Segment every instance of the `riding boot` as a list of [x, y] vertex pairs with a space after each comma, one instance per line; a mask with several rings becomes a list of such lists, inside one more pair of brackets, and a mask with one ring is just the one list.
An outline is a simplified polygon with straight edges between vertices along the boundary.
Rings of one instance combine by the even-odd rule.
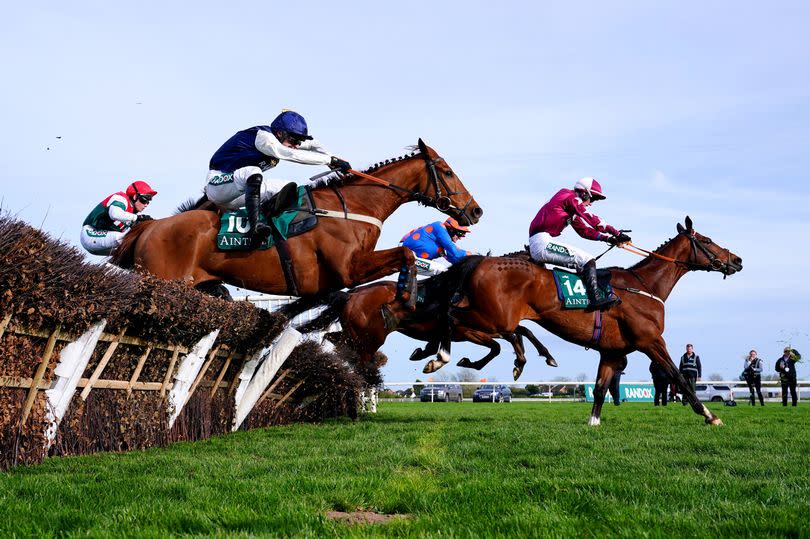
[[581, 271], [581, 278], [585, 287], [590, 304], [586, 310], [593, 311], [597, 310], [604, 311], [608, 309], [619, 302], [618, 298], [614, 296], [609, 297], [605, 296], [601, 299], [597, 299], [598, 289], [596, 267], [596, 261], [592, 259], [585, 264]]
[[245, 199], [245, 206], [247, 211], [252, 240], [251, 245], [254, 248], [258, 248], [271, 233], [271, 227], [264, 223], [259, 222], [259, 217], [262, 177], [259, 173], [249, 177], [246, 182]]

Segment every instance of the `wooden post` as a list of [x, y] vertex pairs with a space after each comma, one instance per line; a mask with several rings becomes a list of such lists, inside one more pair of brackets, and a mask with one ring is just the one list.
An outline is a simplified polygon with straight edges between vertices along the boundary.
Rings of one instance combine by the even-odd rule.
[[235, 350], [231, 350], [213, 386], [210, 394], [210, 398], [214, 397], [218, 389], [220, 384], [223, 379], [230, 364], [235, 354]]
[[6, 329], [10, 322], [12, 315], [12, 313], [8, 313], [3, 319], [0, 323], [0, 339], [1, 339]]
[[177, 361], [180, 351], [179, 347], [175, 345], [174, 349], [173, 354], [171, 359], [162, 384], [160, 390], [160, 398], [165, 398], [166, 390], [171, 380], [171, 377], [173, 373], [174, 367]]
[[299, 386], [303, 384], [304, 380], [302, 378], [277, 402], [273, 404], [273, 409], [275, 409], [286, 401]]
[[127, 328], [126, 325], [114, 340], [112, 340], [96, 368], [92, 374], [87, 384], [82, 391], [81, 398], [85, 402], [96, 380], [98, 380], [103, 371], [116, 349]]
[[129, 397], [132, 392], [133, 385], [137, 382], [146, 360], [150, 354], [152, 350], [152, 346], [147, 346], [145, 351], [141, 357], [137, 366], [128, 384], [127, 389], [127, 396]]
[[30, 413], [37, 395], [39, 384], [42, 380], [46, 369], [49, 362], [55, 346], [58, 334], [61, 328], [61, 324], [59, 322], [48, 340], [40, 363], [34, 376], [23, 410], [22, 419], [20, 425], [24, 425]]
[[278, 385], [286, 376], [290, 371], [289, 369], [285, 369], [285, 370], [281, 372], [277, 378], [270, 386], [260, 397], [255, 403], [254, 408], [262, 403], [266, 398], [270, 396]]

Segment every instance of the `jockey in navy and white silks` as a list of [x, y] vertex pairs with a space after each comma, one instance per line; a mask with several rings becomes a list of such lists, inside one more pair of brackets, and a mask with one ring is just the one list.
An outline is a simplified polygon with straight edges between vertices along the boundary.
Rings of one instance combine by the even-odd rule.
[[144, 181], [135, 181], [127, 187], [125, 191], [115, 193], [107, 197], [94, 208], [84, 221], [80, 235], [80, 243], [90, 253], [96, 255], [109, 255], [113, 249], [120, 244], [125, 234], [134, 223], [153, 219], [149, 216], [141, 213], [151, 201], [157, 192]]
[[285, 207], [284, 203], [296, 195], [297, 184], [276, 179], [263, 178], [263, 172], [275, 166], [282, 160], [311, 165], [327, 165], [345, 172], [351, 168], [349, 163], [329, 153], [310, 135], [305, 119], [293, 111], [284, 111], [268, 126], [256, 126], [238, 132], [226, 141], [214, 154], [211, 159], [204, 191], [208, 199], [222, 209], [234, 210], [243, 206], [247, 209], [251, 232], [255, 236], [266, 237], [270, 230], [267, 225], [257, 223], [260, 203], [279, 193], [277, 208]]
[[587, 239], [618, 244], [630, 241], [630, 237], [603, 221], [587, 209], [593, 201], [606, 198], [598, 181], [590, 176], [577, 181], [573, 189], [561, 189], [538, 212], [531, 223], [529, 231], [529, 247], [532, 258], [537, 261], [574, 268], [580, 272], [590, 301], [590, 308], [605, 310], [617, 302], [617, 298], [606, 298], [596, 301], [596, 262], [594, 256], [583, 250], [556, 239], [570, 223], [580, 236]]
[[437, 275], [447, 270], [450, 265], [436, 259], [443, 256], [451, 265], [458, 262], [472, 253], [456, 247], [455, 242], [469, 233], [469, 227], [460, 225], [456, 219], [450, 217], [442, 223], [438, 221], [423, 226], [411, 231], [402, 238], [400, 245], [408, 248], [413, 251], [416, 257], [415, 265], [418, 274], [429, 276]]

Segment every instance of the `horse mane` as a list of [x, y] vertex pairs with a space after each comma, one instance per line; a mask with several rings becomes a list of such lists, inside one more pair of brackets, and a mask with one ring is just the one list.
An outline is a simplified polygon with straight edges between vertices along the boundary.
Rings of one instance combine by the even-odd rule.
[[464, 286], [468, 277], [486, 257], [482, 255], [471, 255], [466, 257], [461, 261], [451, 266], [448, 270], [430, 278], [420, 281], [420, 287], [424, 287], [426, 301], [433, 303], [439, 302], [443, 304], [450, 301], [455, 292]]
[[528, 250], [528, 246], [524, 246], [523, 250], [516, 251], [502, 255], [502, 257], [515, 258], [528, 260], [532, 258]]
[[217, 211], [216, 206], [210, 202], [206, 194], [204, 194], [198, 199], [190, 198], [181, 203], [174, 212], [173, 215], [177, 215], [188, 211], [195, 210]]
[[134, 269], [135, 264], [134, 261], [135, 246], [140, 236], [154, 221], [147, 221], [134, 225], [128, 233], [124, 235], [122, 242], [110, 253], [110, 263], [118, 266], [124, 269]]
[[[648, 255], [641, 260], [635, 264], [627, 268], [616, 268], [619, 269], [636, 270], [641, 268], [648, 263], [655, 259], [653, 257]], [[658, 253], [662, 249], [671, 243], [677, 236], [669, 238], [657, 247], [652, 252]]]
[[[327, 176], [317, 181], [313, 184], [313, 189], [325, 187], [338, 186], [338, 187], [364, 178], [351, 174], [338, 174], [336, 171], [335, 174]], [[375, 172], [384, 167], [398, 162], [411, 159], [421, 154], [416, 146], [410, 146], [406, 148], [411, 153], [382, 161], [375, 164], [360, 172], [368, 174]]]

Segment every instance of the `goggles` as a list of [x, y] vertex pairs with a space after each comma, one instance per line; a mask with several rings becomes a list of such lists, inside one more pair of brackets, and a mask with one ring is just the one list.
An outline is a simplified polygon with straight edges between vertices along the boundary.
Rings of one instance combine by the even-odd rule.
[[144, 204], [148, 204], [152, 201], [153, 195], [147, 194], [138, 194], [136, 198], [137, 201], [139, 201]]

